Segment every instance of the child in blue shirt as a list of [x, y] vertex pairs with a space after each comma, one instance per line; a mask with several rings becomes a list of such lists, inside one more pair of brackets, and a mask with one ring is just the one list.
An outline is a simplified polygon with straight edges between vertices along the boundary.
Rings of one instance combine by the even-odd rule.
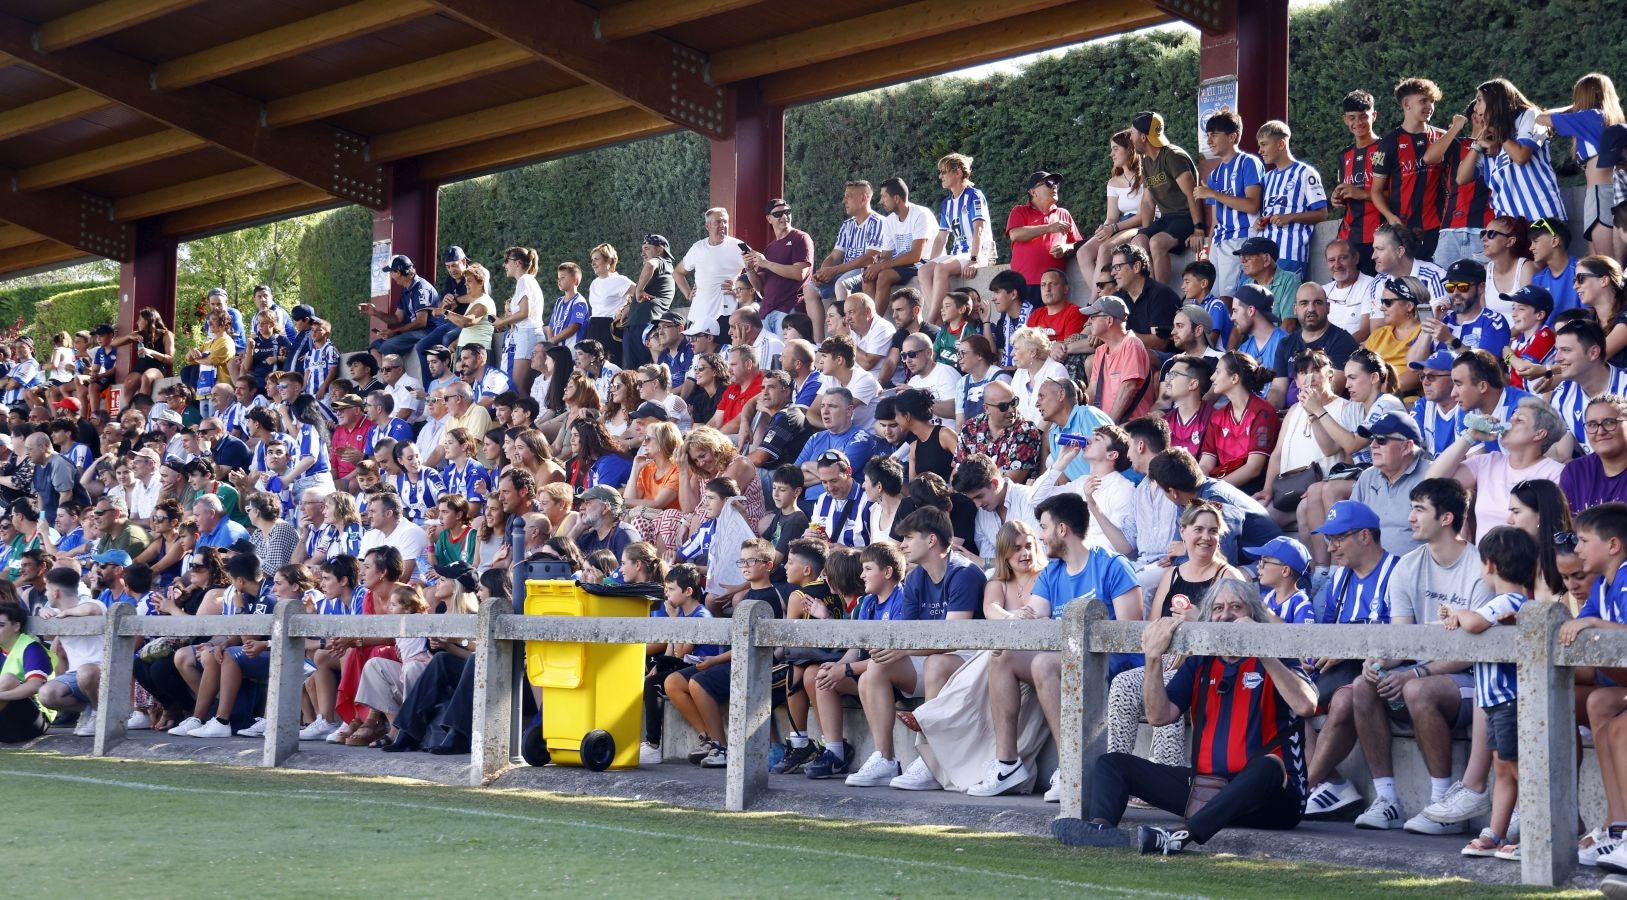
[[1299, 588], [1299, 584], [1309, 566], [1309, 552], [1298, 540], [1280, 535], [1260, 547], [1243, 548], [1245, 552], [1257, 558], [1257, 575], [1261, 590], [1262, 600], [1268, 611], [1276, 620], [1285, 624], [1301, 624], [1315, 622], [1314, 609], [1305, 591]]
[[[1488, 742], [1494, 754], [1496, 775], [1490, 824], [1462, 850], [1462, 855], [1519, 860], [1518, 846], [1505, 840], [1518, 792], [1518, 719], [1516, 663], [1475, 663], [1476, 703], [1486, 714]], [[1527, 532], [1508, 526], [1494, 528], [1480, 540], [1479, 549], [1486, 583], [1495, 596], [1472, 610], [1460, 610], [1442, 616], [1442, 625], [1448, 630], [1462, 629], [1476, 635], [1498, 625], [1510, 625], [1533, 591], [1539, 547]]]

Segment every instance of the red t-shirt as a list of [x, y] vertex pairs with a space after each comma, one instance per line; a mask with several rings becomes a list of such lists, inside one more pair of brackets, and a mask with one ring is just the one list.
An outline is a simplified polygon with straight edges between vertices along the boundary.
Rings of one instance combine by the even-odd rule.
[[1044, 214], [1029, 202], [1013, 207], [1006, 225], [1008, 235], [1013, 228], [1060, 223], [1068, 224], [1067, 233], [1052, 233], [1024, 241], [1012, 241], [1010, 268], [1022, 274], [1030, 286], [1037, 286], [1045, 270], [1064, 270], [1064, 260], [1052, 256], [1051, 247], [1057, 245], [1066, 247], [1083, 239], [1068, 211], [1058, 206]]
[[1086, 321], [1080, 309], [1071, 303], [1064, 303], [1059, 312], [1052, 313], [1049, 307], [1041, 306], [1034, 309], [1026, 321], [1025, 326], [1039, 330], [1054, 341], [1064, 340], [1083, 331]]
[[1190, 422], [1181, 422], [1179, 410], [1172, 408], [1163, 414], [1170, 431], [1169, 448], [1181, 447], [1192, 453], [1194, 457], [1201, 457], [1203, 441], [1215, 417], [1216, 410], [1214, 406], [1207, 403], [1201, 405], [1199, 411]]
[[744, 385], [731, 384], [725, 389], [716, 409], [723, 414], [722, 423], [727, 424], [740, 414], [743, 408], [759, 394], [762, 388], [763, 380], [763, 373], [759, 371], [752, 380]]
[[1229, 406], [1216, 412], [1203, 439], [1201, 450], [1202, 454], [1214, 455], [1219, 462], [1210, 475], [1219, 478], [1241, 467], [1251, 454], [1269, 455], [1276, 442], [1280, 423], [1276, 412], [1267, 401], [1252, 395], [1240, 419]]
[[[356, 429], [347, 431], [342, 425], [335, 428], [332, 437], [332, 450], [337, 451], [344, 449], [353, 449], [359, 452], [364, 451], [366, 436], [372, 427], [372, 423], [363, 418]], [[335, 475], [340, 478], [349, 477], [354, 470], [356, 464], [345, 460], [338, 452], [334, 452], [331, 459]]]
[[[1555, 336], [1551, 327], [1543, 325], [1530, 335], [1522, 334], [1514, 334], [1508, 352], [1510, 360], [1517, 357], [1541, 364], [1548, 364], [1552, 361]], [[1511, 386], [1524, 389], [1525, 385], [1522, 375], [1510, 364], [1508, 380]]]

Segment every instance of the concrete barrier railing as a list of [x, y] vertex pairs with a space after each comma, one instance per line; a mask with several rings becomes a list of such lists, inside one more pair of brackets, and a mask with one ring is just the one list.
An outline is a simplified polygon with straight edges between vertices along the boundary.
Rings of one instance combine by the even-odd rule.
[[[742, 811], [761, 801], [768, 785], [773, 649], [779, 646], [857, 646], [875, 649], [1036, 650], [1063, 652], [1062, 689], [1066, 701], [1057, 742], [1063, 794], [1060, 815], [1079, 817], [1088, 806], [1090, 764], [1105, 750], [1108, 653], [1139, 651], [1143, 622], [1110, 622], [1099, 604], [1071, 603], [1060, 621], [869, 622], [774, 619], [766, 603], [747, 600], [731, 619], [560, 618], [516, 615], [507, 601], [492, 600], [475, 615], [329, 616], [307, 614], [291, 603], [262, 616], [141, 617], [127, 604], [116, 605], [105, 618], [31, 619], [30, 632], [39, 636], [103, 634], [104, 663], [93, 755], [111, 755], [125, 737], [136, 640], [142, 636], [272, 635], [263, 766], [282, 766], [297, 751], [305, 639], [331, 637], [436, 637], [475, 640], [476, 669], [470, 783], [479, 785], [512, 763], [516, 749], [514, 642], [538, 640], [616, 643], [678, 642], [730, 644], [732, 654], [725, 806]], [[1589, 630], [1572, 647], [1560, 647], [1556, 635], [1568, 613], [1552, 603], [1522, 609], [1517, 626], [1471, 635], [1430, 626], [1186, 624], [1176, 632], [1171, 653], [1292, 658], [1412, 658], [1515, 663], [1519, 666], [1522, 839], [1522, 879], [1529, 884], [1561, 885], [1577, 865], [1571, 825], [1578, 820], [1573, 667], [1620, 665], [1627, 657], [1627, 632]]]

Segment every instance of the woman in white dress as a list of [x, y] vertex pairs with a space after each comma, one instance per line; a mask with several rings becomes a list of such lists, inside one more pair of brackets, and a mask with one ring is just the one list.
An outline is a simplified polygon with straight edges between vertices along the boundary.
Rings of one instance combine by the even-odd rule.
[[1010, 387], [1018, 403], [1019, 410], [1028, 422], [1038, 424], [1044, 419], [1037, 405], [1037, 395], [1040, 387], [1049, 380], [1068, 378], [1067, 370], [1062, 364], [1050, 358], [1051, 340], [1038, 330], [1026, 327], [1017, 330], [1011, 337], [1015, 367]]

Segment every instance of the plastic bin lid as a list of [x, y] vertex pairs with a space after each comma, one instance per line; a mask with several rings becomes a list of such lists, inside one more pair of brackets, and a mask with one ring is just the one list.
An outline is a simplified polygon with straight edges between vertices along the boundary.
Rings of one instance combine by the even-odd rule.
[[635, 597], [649, 600], [653, 603], [663, 602], [663, 587], [657, 582], [641, 582], [616, 585], [586, 584], [578, 582], [578, 587], [588, 593], [599, 596], [622, 597]]

